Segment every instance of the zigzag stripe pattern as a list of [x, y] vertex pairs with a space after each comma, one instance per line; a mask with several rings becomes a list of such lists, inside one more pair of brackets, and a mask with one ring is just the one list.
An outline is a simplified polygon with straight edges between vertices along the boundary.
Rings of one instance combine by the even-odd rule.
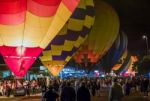
[[[69, 60], [73, 54], [74, 53], [75, 53], [81, 44], [85, 39], [90, 31], [93, 25], [94, 21], [94, 4], [89, 4], [94, 2], [92, 1], [94, 0], [86, 0], [88, 1], [81, 0], [81, 2], [80, 3], [86, 2], [88, 4], [84, 4], [85, 8], [84, 6], [83, 8], [83, 4], [78, 4], [80, 5], [79, 6], [75, 11], [64, 27], [63, 30], [60, 31], [59, 35], [56, 36], [43, 53], [41, 57], [40, 56], [41, 60], [45, 61], [44, 56], [48, 55], [50, 60], [60, 60], [69, 61]], [[82, 5], [82, 7], [80, 6]]]
[[80, 31], [73, 31], [68, 29], [68, 33], [67, 31], [68, 34], [64, 35], [57, 35], [53, 41], [51, 43], [46, 49], [47, 50], [51, 50], [51, 45], [64, 45], [66, 40], [72, 41], [76, 41], [79, 37], [79, 35], [84, 38], [86, 35], [87, 32], [88, 34], [91, 29], [90, 27], [90, 29], [85, 26], [83, 26], [83, 28], [82, 32]]

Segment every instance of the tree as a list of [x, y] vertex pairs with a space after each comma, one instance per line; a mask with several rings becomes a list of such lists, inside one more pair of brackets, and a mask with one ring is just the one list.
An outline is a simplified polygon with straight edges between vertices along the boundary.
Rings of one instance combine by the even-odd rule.
[[138, 61], [133, 64], [133, 68], [138, 70], [138, 73], [141, 74], [146, 74], [150, 72], [150, 55], [146, 55], [144, 56], [140, 56]]

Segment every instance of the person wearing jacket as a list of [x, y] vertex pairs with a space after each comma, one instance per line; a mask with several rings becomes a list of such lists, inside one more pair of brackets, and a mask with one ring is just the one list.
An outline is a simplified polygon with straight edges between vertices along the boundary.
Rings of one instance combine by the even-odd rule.
[[88, 88], [86, 87], [84, 82], [83, 81], [80, 88], [79, 86], [79, 89], [77, 91], [77, 101], [91, 101], [91, 98], [90, 93]]
[[113, 82], [114, 80], [114, 84], [112, 84], [112, 85], [109, 92], [109, 101], [121, 101], [124, 95], [123, 92], [122, 86], [118, 83], [117, 78], [114, 78]]
[[68, 80], [67, 84], [62, 90], [60, 98], [60, 101], [76, 101], [76, 93], [73, 87], [71, 87], [71, 84]]

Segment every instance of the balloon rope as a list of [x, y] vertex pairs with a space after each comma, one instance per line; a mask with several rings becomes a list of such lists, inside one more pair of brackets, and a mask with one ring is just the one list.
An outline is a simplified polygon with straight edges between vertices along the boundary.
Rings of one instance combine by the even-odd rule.
[[[26, 28], [26, 13], [27, 13], [27, 10], [26, 10], [26, 12], [25, 12], [24, 27], [23, 27], [23, 32], [22, 32], [22, 43], [20, 48], [21, 48], [21, 54], [20, 57], [22, 57], [23, 54], [23, 42], [24, 42], [25, 28]], [[27, 9], [27, 3], [26, 3], [26, 9]], [[20, 4], [20, 8], [21, 8], [21, 4]], [[27, 2], [27, 1], [26, 1]], [[21, 2], [20, 3], [21, 3]]]

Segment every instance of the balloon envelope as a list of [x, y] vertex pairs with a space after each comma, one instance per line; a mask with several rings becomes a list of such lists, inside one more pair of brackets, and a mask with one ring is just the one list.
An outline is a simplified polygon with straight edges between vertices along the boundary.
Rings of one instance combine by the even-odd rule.
[[71, 17], [67, 22], [59, 33], [52, 41], [45, 50], [40, 58], [43, 64], [49, 69], [50, 73], [54, 76], [58, 76], [59, 72], [63, 69], [64, 65], [70, 60], [72, 56], [77, 50], [83, 42], [87, 36], [91, 29], [94, 22], [94, 5], [93, 0], [80, 0], [80, 2], [78, 6], [74, 12]]
[[122, 64], [123, 64], [126, 59], [128, 55], [128, 53], [127, 49], [126, 49], [123, 54], [119, 60], [117, 64], [115, 64], [112, 68], [112, 70], [117, 71], [120, 69], [121, 69]]
[[122, 71], [121, 70], [120, 75], [128, 76], [132, 75], [135, 76], [135, 72], [133, 68], [133, 64], [138, 61], [138, 60], [137, 56], [130, 56], [130, 58], [126, 65], [124, 65], [124, 67]]
[[6, 62], [13, 73], [17, 76], [24, 76], [27, 72], [27, 71], [31, 66], [35, 60], [36, 58], [48, 44], [55, 36], [63, 26], [70, 16], [78, 4], [79, 0], [28, 0], [1, 0], [0, 3], [0, 52], [4, 58], [5, 62]]
[[112, 46], [111, 50], [110, 48], [110, 53], [107, 54], [111, 55], [109, 57], [111, 58], [108, 58], [112, 60], [110, 60], [111, 62], [111, 67], [115, 65], [121, 57], [123, 54], [125, 50], [126, 52], [128, 42], [127, 37], [124, 33], [121, 33], [120, 36], [119, 36], [117, 41], [116, 41], [114, 46]]
[[88, 37], [83, 45], [74, 56], [75, 61], [80, 64], [84, 64], [85, 66], [89, 66], [90, 63], [95, 64], [108, 50], [111, 47], [117, 36], [119, 31], [119, 20], [118, 16], [115, 11], [111, 6], [104, 2], [100, 0], [95, 0], [95, 21], [92, 29]]
[[101, 61], [99, 61], [103, 66], [104, 64], [104, 68], [108, 71], [110, 71], [113, 67], [115, 65], [119, 62], [119, 60], [124, 53], [127, 49], [128, 40], [127, 39], [127, 35], [126, 37], [125, 33], [121, 32], [123, 33], [119, 34], [116, 40], [112, 46], [109, 50], [105, 55]]

